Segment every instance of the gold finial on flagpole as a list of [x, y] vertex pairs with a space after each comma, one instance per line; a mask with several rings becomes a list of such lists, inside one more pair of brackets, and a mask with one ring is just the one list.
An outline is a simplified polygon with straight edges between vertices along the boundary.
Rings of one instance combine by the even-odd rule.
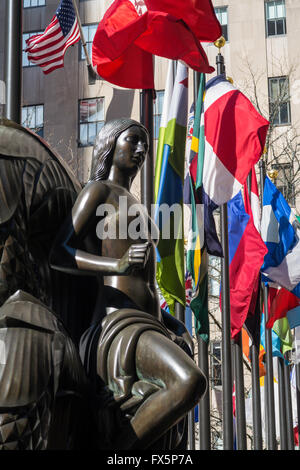
[[269, 176], [273, 183], [275, 183], [276, 180], [278, 176], [278, 170], [272, 170], [268, 172], [268, 176]]
[[220, 53], [220, 49], [226, 44], [226, 41], [224, 37], [222, 35], [221, 37], [217, 39], [214, 43], [214, 44], [219, 50]]
[[220, 49], [224, 46], [226, 42], [224, 37], [222, 36], [214, 42], [214, 44], [219, 50], [219, 51], [216, 57], [217, 73], [218, 75], [222, 75], [225, 79], [225, 71], [224, 58], [221, 53]]

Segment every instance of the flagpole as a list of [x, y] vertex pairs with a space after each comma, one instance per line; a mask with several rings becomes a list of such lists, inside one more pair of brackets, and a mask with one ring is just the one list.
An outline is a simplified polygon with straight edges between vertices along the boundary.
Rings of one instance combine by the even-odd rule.
[[[253, 338], [252, 343], [250, 347], [251, 371], [252, 385], [252, 405], [253, 427], [253, 446], [254, 450], [262, 450], [263, 447], [262, 436], [261, 404], [260, 386], [259, 375], [259, 346]], [[258, 288], [258, 291], [255, 309], [255, 315], [260, 315], [261, 310], [260, 301], [260, 291]], [[251, 181], [252, 169], [247, 178], [247, 185], [249, 197], [250, 205], [251, 203]], [[259, 328], [260, 326], [260, 320], [259, 322]]]
[[[300, 373], [299, 368], [300, 364], [296, 363], [298, 364], [295, 364], [296, 382], [296, 398], [297, 408], [298, 426], [298, 434], [299, 436], [300, 418]], [[298, 444], [298, 450], [300, 450], [300, 444]]]
[[[288, 448], [287, 422], [286, 405], [286, 391], [285, 386], [284, 367], [284, 359], [281, 357], [277, 357], [278, 379], [278, 383], [279, 405], [279, 412], [280, 434], [280, 450], [287, 450]], [[272, 180], [273, 182], [273, 177]]]
[[7, 0], [6, 5], [6, 37], [5, 70], [6, 102], [6, 109], [5, 114], [7, 118], [12, 120], [17, 123], [21, 124], [22, 94], [22, 22], [23, 2], [20, 0]]
[[148, 156], [142, 168], [141, 173], [141, 201], [145, 206], [150, 216], [151, 213], [151, 206], [154, 201], [154, 166], [153, 143], [153, 103], [154, 95], [155, 91], [151, 89], [143, 89], [141, 94], [140, 113], [140, 118], [141, 122], [148, 130], [150, 139], [149, 140], [149, 149]]
[[[220, 208], [221, 241], [223, 252], [223, 257], [221, 260], [221, 279], [222, 311], [222, 387], [223, 409], [223, 450], [233, 450], [234, 443], [233, 434], [233, 414], [232, 393], [233, 389], [232, 372], [231, 341], [230, 303], [229, 278], [229, 259], [228, 236], [228, 223], [227, 204], [225, 203]], [[219, 48], [219, 52], [216, 58], [217, 72], [218, 75], [225, 75], [224, 57], [220, 54], [220, 48], [225, 45], [225, 39], [221, 38], [214, 43]]]
[[[211, 436], [210, 413], [210, 396], [209, 375], [208, 342], [204, 341], [198, 333], [196, 335], [198, 347], [198, 365], [207, 378], [207, 388], [205, 393], [202, 397], [198, 404], [199, 416], [198, 423], [199, 421], [199, 450], [211, 450]], [[193, 92], [195, 109], [199, 92], [200, 80], [200, 73], [193, 72], [193, 78], [194, 88]], [[207, 253], [205, 249], [202, 255], [201, 263], [207, 263]]]
[[[236, 413], [236, 426], [237, 446], [237, 450], [247, 450], [246, 423], [245, 403], [244, 388], [244, 377], [243, 362], [242, 339], [242, 335], [241, 330], [235, 337], [232, 343], [232, 349], [234, 360], [234, 368], [233, 368], [235, 380], [235, 391]], [[228, 278], [229, 276], [229, 267], [228, 269]], [[225, 72], [225, 66], [224, 68], [224, 74]], [[229, 257], [229, 251], [228, 253], [228, 259]], [[227, 209], [226, 214], [227, 216]], [[230, 284], [229, 287], [230, 290]]]
[[86, 59], [88, 71], [89, 80], [89, 84], [94, 84], [98, 76], [95, 70], [94, 69], [90, 58], [88, 52], [81, 22], [79, 12], [77, 5], [76, 0], [72, 0], [78, 24], [81, 39]]
[[242, 344], [241, 331], [236, 336], [236, 337], [233, 343], [234, 359], [235, 390], [236, 404], [236, 414], [237, 436], [237, 450], [247, 450], [246, 425], [245, 403], [244, 390], [244, 378], [242, 348]]
[[252, 405], [253, 427], [253, 446], [254, 450], [263, 450], [262, 430], [261, 407], [260, 380], [259, 382], [259, 353], [257, 345], [252, 344], [250, 348], [251, 367], [252, 383]]
[[[262, 283], [263, 294], [264, 312], [265, 331], [266, 361], [266, 405], [265, 405], [267, 421], [267, 444], [268, 450], [276, 450], [277, 445], [276, 440], [275, 415], [274, 387], [273, 384], [273, 367], [272, 344], [272, 340], [271, 329], [265, 327], [269, 318], [268, 301], [268, 286]], [[265, 161], [261, 158], [259, 161], [260, 177], [261, 199], [261, 204], [263, 204], [263, 197], [265, 176], [266, 172], [265, 167]]]
[[[294, 440], [293, 427], [292, 404], [291, 396], [290, 377], [290, 369], [289, 364], [284, 364], [283, 371], [284, 369], [284, 376], [285, 394], [285, 398], [286, 412], [287, 434], [287, 442], [288, 450], [294, 450]], [[287, 362], [289, 360], [287, 352], [284, 356]]]
[[277, 358], [278, 370], [278, 380], [279, 402], [279, 411], [280, 433], [280, 450], [288, 450], [287, 439], [286, 416], [285, 405], [286, 400], [284, 382], [284, 362], [283, 358], [279, 357]]

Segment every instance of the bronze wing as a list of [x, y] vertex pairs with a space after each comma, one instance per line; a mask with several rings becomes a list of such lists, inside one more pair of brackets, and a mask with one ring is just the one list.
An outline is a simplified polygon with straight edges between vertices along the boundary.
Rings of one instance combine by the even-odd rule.
[[73, 276], [53, 270], [49, 267], [48, 259], [52, 242], [62, 223], [70, 212], [81, 187], [75, 176], [61, 157], [51, 149], [47, 143], [33, 132], [9, 120], [1, 119], [0, 124], [0, 307], [18, 288], [33, 295], [50, 307], [62, 320], [76, 343], [89, 324], [95, 299], [96, 290], [92, 279], [79, 276]]

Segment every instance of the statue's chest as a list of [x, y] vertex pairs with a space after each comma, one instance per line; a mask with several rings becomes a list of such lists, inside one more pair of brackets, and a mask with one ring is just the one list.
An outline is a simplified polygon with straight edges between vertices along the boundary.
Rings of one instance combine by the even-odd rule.
[[148, 216], [144, 207], [137, 199], [132, 196], [120, 192], [112, 194], [107, 198], [106, 202], [97, 208], [97, 216], [99, 217], [99, 221], [97, 225], [97, 235], [104, 235], [105, 239], [110, 238], [125, 240], [144, 240], [149, 238], [148, 220]]

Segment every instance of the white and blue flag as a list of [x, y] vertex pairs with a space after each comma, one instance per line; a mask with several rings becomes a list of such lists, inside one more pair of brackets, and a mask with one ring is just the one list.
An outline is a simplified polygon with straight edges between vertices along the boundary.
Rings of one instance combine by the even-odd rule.
[[267, 176], [265, 182], [263, 200], [263, 206], [261, 228], [261, 235], [268, 249], [268, 253], [265, 256], [263, 265], [261, 269], [263, 276], [263, 281], [276, 283], [288, 290], [298, 297], [300, 297], [300, 225], [288, 204], [282, 195]]

